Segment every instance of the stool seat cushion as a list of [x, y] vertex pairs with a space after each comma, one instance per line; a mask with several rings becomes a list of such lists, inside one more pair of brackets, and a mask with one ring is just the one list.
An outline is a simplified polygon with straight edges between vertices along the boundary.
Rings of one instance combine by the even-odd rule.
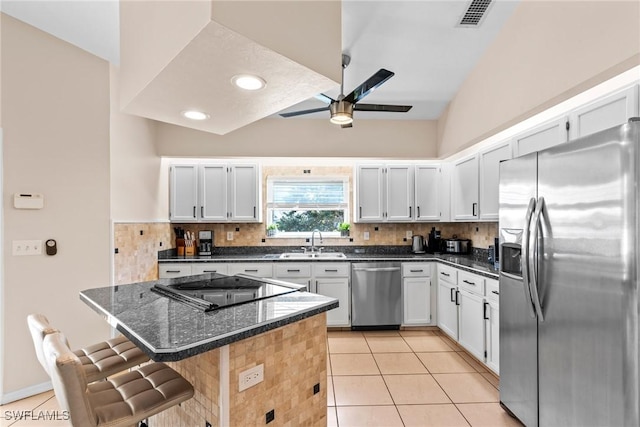
[[86, 375], [88, 382], [93, 382], [148, 361], [149, 357], [124, 336], [121, 336], [73, 351], [80, 360]]

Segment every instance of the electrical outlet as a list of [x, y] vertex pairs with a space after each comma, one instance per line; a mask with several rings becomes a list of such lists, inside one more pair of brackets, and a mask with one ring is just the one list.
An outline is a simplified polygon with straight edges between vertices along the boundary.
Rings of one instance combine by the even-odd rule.
[[265, 420], [267, 424], [275, 420], [275, 412], [273, 409], [266, 413], [266, 415]]
[[264, 380], [264, 366], [265, 365], [261, 364], [254, 367], [244, 371], [239, 374], [239, 390], [240, 392], [257, 384]]
[[12, 242], [13, 250], [13, 255], [17, 256], [40, 255], [42, 254], [42, 240], [15, 240]]
[[407, 230], [409, 231], [406, 231], [406, 239], [411, 239], [413, 235], [412, 231], [411, 230]]
[[370, 233], [367, 231], [366, 230], [363, 234], [363, 239], [365, 240], [369, 240], [370, 236]]
[[232, 241], [233, 239], [233, 232], [229, 231], [231, 232], [227, 232], [227, 239], [228, 241]]
[[313, 389], [313, 393], [314, 395], [320, 392], [320, 384], [318, 383], [314, 385]]

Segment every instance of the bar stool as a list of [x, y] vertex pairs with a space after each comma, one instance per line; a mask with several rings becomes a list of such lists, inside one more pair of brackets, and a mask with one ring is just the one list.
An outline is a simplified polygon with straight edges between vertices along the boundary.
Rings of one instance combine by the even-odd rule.
[[[105, 341], [74, 351], [74, 354], [78, 357], [85, 372], [86, 378], [89, 383], [100, 380], [117, 373], [149, 361], [149, 357], [124, 336], [115, 338]], [[60, 331], [51, 326], [47, 318], [41, 314], [29, 314], [27, 320], [38, 360], [48, 374], [49, 372], [42, 351], [43, 341], [46, 335]]]
[[72, 425], [78, 427], [97, 427], [101, 426], [118, 427], [130, 426], [193, 397], [194, 390], [191, 384], [178, 373], [163, 363], [154, 362], [104, 381], [88, 384], [81, 360], [68, 347], [66, 339], [62, 333], [56, 332], [45, 336], [43, 342], [43, 353], [52, 381], [55, 394], [62, 409], [68, 411]]

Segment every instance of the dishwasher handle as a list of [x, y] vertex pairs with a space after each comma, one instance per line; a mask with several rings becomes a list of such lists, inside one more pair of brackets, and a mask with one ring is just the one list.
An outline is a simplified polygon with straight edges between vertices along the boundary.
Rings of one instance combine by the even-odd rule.
[[401, 269], [398, 267], [386, 267], [370, 268], [352, 267], [353, 271], [357, 271], [376, 272], [385, 272], [398, 271]]

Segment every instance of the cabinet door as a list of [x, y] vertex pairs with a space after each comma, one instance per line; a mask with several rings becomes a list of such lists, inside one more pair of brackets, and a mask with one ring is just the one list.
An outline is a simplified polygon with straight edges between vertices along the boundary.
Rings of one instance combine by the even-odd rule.
[[257, 165], [232, 165], [230, 168], [230, 182], [229, 195], [230, 217], [231, 221], [251, 222], [255, 222], [259, 221], [259, 198], [258, 175], [258, 169]]
[[227, 165], [202, 165], [200, 168], [200, 199], [201, 203], [200, 210], [200, 215], [201, 219], [209, 221], [227, 221], [227, 202], [228, 198], [227, 191]]
[[198, 193], [197, 180], [198, 182], [198, 173], [197, 166], [193, 165], [172, 165], [170, 169], [170, 221], [181, 221], [188, 222], [197, 221]]
[[455, 340], [458, 341], [458, 307], [455, 300], [456, 296], [457, 287], [448, 283], [443, 281], [438, 281], [437, 304], [437, 323], [441, 330], [442, 330]]
[[192, 267], [190, 263], [162, 263], [158, 265], [159, 277], [160, 279], [167, 278], [174, 278], [187, 276], [192, 275]]
[[349, 315], [350, 311], [349, 296], [349, 279], [345, 278], [339, 279], [323, 279], [316, 279], [316, 292], [321, 295], [335, 298], [339, 300], [339, 307], [333, 309], [327, 312], [327, 326], [349, 326], [350, 322]]
[[273, 263], [267, 262], [262, 263], [228, 263], [228, 275], [234, 275], [239, 273], [246, 274], [258, 277], [263, 277], [268, 278], [273, 277]]
[[485, 302], [486, 342], [486, 365], [497, 374], [499, 374], [499, 304], [489, 301]]
[[431, 306], [430, 297], [430, 285], [431, 287], [430, 277], [405, 277], [403, 280], [403, 303], [404, 307], [403, 314], [403, 324], [408, 325], [426, 325], [431, 323], [430, 306]]
[[387, 221], [397, 222], [406, 221], [411, 221], [414, 214], [413, 210], [414, 198], [414, 170], [413, 166], [403, 165], [393, 165], [386, 168], [386, 212], [385, 217]]
[[629, 118], [638, 116], [638, 86], [634, 85], [607, 96], [572, 112], [570, 117], [571, 131], [571, 140], [584, 136], [592, 134], [605, 129], [626, 123]]
[[511, 142], [507, 141], [481, 153], [479, 159], [480, 163], [479, 167], [480, 171], [480, 198], [479, 207], [481, 220], [498, 220], [498, 201], [499, 179], [499, 165], [500, 161], [512, 158]]
[[562, 117], [542, 124], [514, 137], [513, 142], [513, 149], [514, 157], [517, 157], [554, 146], [566, 142], [568, 138], [568, 132], [566, 128], [568, 121], [567, 117]]
[[478, 194], [479, 190], [478, 179], [478, 156], [473, 156], [459, 161], [454, 164], [452, 184], [452, 198], [453, 220], [474, 220], [478, 218]]
[[473, 355], [481, 361], [485, 361], [485, 343], [484, 298], [480, 296], [472, 294], [464, 290], [460, 290], [458, 296], [460, 305], [459, 310], [459, 343]]
[[227, 274], [228, 270], [227, 265], [223, 263], [197, 263], [192, 265], [192, 274], [197, 275], [197, 274], [216, 273], [223, 274]]
[[356, 188], [356, 210], [355, 214], [356, 222], [364, 222], [371, 221], [378, 222], [383, 221], [383, 165], [357, 165]]
[[439, 165], [419, 165], [415, 167], [415, 211], [414, 216], [417, 221], [439, 221], [441, 217], [440, 203], [441, 171]]

